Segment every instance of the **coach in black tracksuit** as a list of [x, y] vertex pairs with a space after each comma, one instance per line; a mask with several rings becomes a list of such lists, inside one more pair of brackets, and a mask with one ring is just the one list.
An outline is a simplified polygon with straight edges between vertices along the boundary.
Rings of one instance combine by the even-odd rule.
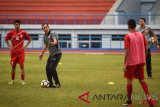
[[150, 40], [151, 37], [154, 37], [155, 41], [157, 45], [157, 48], [159, 48], [159, 42], [157, 37], [154, 33], [152, 29], [148, 26], [145, 25], [145, 18], [140, 18], [139, 22], [140, 26], [140, 27], [136, 30], [141, 32], [145, 35], [147, 42], [148, 40], [148, 48], [146, 60], [146, 68], [148, 76], [151, 80], [152, 76], [152, 72], [151, 59], [151, 48], [150, 50], [152, 43]]
[[[57, 68], [57, 66], [61, 58], [62, 53], [60, 47], [58, 40], [57, 34], [51, 32], [50, 28], [49, 30], [49, 25], [47, 24], [42, 24], [42, 28], [45, 33], [44, 38], [44, 47], [39, 57], [41, 61], [43, 57], [43, 55], [44, 53], [47, 48], [48, 48], [49, 52], [50, 55], [49, 55], [46, 66], [46, 74], [50, 85], [48, 86], [55, 88], [59, 88], [61, 86], [59, 80], [56, 68]], [[53, 85], [52, 76], [55, 82], [55, 85]]]

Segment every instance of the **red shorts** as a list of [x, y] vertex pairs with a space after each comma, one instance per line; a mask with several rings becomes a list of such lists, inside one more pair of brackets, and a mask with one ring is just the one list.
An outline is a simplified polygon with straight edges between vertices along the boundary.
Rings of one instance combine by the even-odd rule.
[[24, 64], [25, 57], [24, 59], [25, 56], [24, 53], [11, 53], [11, 65], [12, 65], [17, 63], [21, 65]]
[[141, 79], [141, 80], [145, 78], [144, 75], [144, 64], [138, 64], [140, 65], [127, 66], [126, 70], [127, 69], [126, 73], [125, 71], [124, 73], [124, 77], [130, 79], [135, 79], [133, 78], [137, 79]]

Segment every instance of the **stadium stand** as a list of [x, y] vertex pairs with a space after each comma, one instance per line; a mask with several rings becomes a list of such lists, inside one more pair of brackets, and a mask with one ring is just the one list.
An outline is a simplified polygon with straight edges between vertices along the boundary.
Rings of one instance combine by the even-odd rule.
[[[49, 24], [75, 24], [73, 23], [79, 24], [83, 24], [85, 18], [86, 25], [87, 24], [94, 24], [92, 23], [96, 22], [96, 24], [100, 24], [100, 23], [104, 17], [108, 12], [116, 0], [37, 0], [39, 1], [31, 0], [1, 0], [0, 3], [0, 15], [1, 13], [0, 19], [0, 23], [6, 24], [7, 23], [8, 24], [13, 22], [13, 19], [18, 18], [22, 20], [22, 22], [29, 24], [34, 24], [36, 18], [36, 24], [43, 23], [44, 23], [46, 19]], [[96, 20], [95, 17], [97, 15], [98, 15], [101, 14], [100, 16], [96, 17]], [[8, 21], [4, 21], [7, 19], [8, 19]], [[25, 21], [27, 18], [27, 22]]]
[[[57, 33], [59, 38], [61, 47], [64, 49], [74, 50], [75, 49], [80, 49], [113, 50], [120, 50], [124, 49], [124, 42], [123, 42], [125, 34], [128, 33], [127, 24], [126, 26], [127, 21], [131, 18], [136, 19], [137, 23], [140, 17], [144, 17], [147, 19], [146, 22], [154, 31], [160, 42], [160, 16], [159, 9], [160, 0], [44, 0], [36, 0], [38, 1], [32, 0], [0, 0], [0, 48], [7, 48], [7, 47], [4, 41], [4, 38], [9, 31], [14, 28], [13, 23], [13, 19], [20, 19], [22, 22], [21, 28], [28, 32], [31, 36], [33, 41], [28, 47], [32, 49], [37, 49], [42, 48], [43, 44], [43, 38], [44, 34], [41, 28], [40, 24], [45, 23], [49, 23], [52, 30]], [[156, 49], [153, 45], [152, 49]]]

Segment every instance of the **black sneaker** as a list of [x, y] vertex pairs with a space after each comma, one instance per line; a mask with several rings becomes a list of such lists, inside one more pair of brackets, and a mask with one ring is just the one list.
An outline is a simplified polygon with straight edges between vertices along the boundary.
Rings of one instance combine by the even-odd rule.
[[127, 101], [122, 105], [125, 106], [132, 106], [132, 101]]
[[56, 88], [56, 86], [52, 85], [50, 85], [49, 88]]
[[60, 82], [59, 84], [55, 84], [55, 88], [60, 88], [61, 86]]

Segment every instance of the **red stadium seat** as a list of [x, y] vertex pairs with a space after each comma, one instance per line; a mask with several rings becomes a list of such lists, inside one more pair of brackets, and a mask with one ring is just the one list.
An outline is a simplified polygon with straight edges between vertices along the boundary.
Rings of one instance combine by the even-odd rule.
[[[21, 0], [1, 0], [0, 3], [0, 23], [4, 24], [8, 23], [12, 23], [15, 18], [18, 19], [22, 20], [22, 22], [29, 24], [40, 24], [46, 22], [50, 24], [99, 24], [115, 2], [117, 0], [66, 0], [37, 0], [39, 1], [31, 0], [25, 0], [27, 1]], [[95, 19], [95, 15], [100, 15], [98, 14], [102, 14], [102, 16], [97, 16]]]

